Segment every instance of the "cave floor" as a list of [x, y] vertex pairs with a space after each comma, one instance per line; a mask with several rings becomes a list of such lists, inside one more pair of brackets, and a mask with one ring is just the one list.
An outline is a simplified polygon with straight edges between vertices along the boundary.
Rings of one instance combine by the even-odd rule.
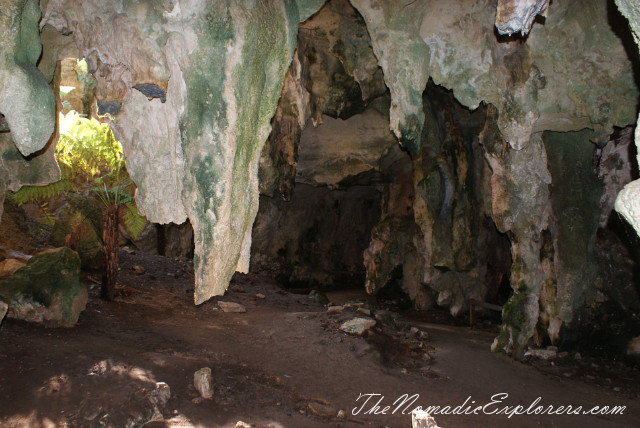
[[[99, 285], [91, 289], [89, 302], [76, 328], [48, 328], [5, 318], [0, 330], [0, 427], [108, 426], [138, 426], [151, 416], [150, 395], [159, 381], [168, 383], [172, 396], [161, 409], [163, 421], [148, 422], [145, 427], [236, 427], [239, 420], [256, 427], [410, 427], [410, 416], [398, 410], [392, 415], [394, 401], [403, 394], [420, 394], [413, 406], [466, 406], [488, 404], [496, 393], [509, 394], [503, 403], [487, 410], [532, 403], [539, 396], [543, 406], [627, 406], [622, 415], [514, 415], [436, 415], [436, 419], [441, 427], [499, 426], [592, 427], [637, 426], [640, 419], [640, 387], [636, 377], [621, 391], [589, 383], [580, 378], [566, 377], [570, 367], [543, 370], [488, 351], [494, 334], [464, 327], [413, 322], [429, 333], [433, 361], [415, 360], [381, 331], [374, 340], [348, 335], [337, 330], [341, 321], [356, 315], [347, 310], [338, 315], [328, 314], [324, 307], [305, 296], [284, 292], [272, 279], [254, 275], [237, 275], [228, 294], [196, 307], [192, 304], [193, 272], [188, 264], [156, 256], [122, 253], [119, 297], [111, 303], [98, 299]], [[193, 372], [204, 366], [212, 368], [214, 394], [212, 400], [201, 400], [193, 385]], [[226, 313], [218, 309], [217, 301], [241, 302], [247, 313]], [[360, 393], [384, 396], [377, 414], [372, 414], [373, 398], [365, 405]], [[146, 273], [135, 276], [131, 269], [135, 264], [143, 267]], [[339, 409], [346, 413], [345, 419], [335, 416]], [[382, 415], [385, 404], [393, 407]]]

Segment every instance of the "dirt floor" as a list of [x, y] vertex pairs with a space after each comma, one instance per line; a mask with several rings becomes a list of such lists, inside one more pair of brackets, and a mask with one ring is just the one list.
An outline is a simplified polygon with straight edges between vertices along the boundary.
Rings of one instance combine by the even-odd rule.
[[[372, 311], [380, 321], [364, 338], [340, 332], [341, 323], [354, 317], [367, 315], [368, 305], [348, 305], [342, 312], [329, 314], [325, 306], [306, 295], [287, 293], [269, 278], [252, 275], [236, 275], [227, 294], [197, 307], [193, 305], [193, 271], [188, 263], [122, 251], [120, 285], [117, 301], [105, 302], [99, 299], [98, 276], [85, 276], [85, 283], [93, 286], [87, 307], [75, 328], [47, 328], [6, 318], [0, 328], [0, 427], [110, 426], [183, 427], [410, 427], [409, 410], [419, 406], [462, 406], [455, 415], [435, 415], [440, 427], [597, 427], [640, 426], [640, 377], [637, 370], [622, 365], [585, 358], [576, 361], [573, 354], [551, 361], [524, 364], [488, 351], [495, 333], [479, 329], [398, 318], [391, 312]], [[539, 397], [542, 406], [582, 406], [583, 411], [594, 406], [626, 406], [622, 415], [500, 415], [470, 414], [476, 406], [487, 405], [499, 393], [508, 394], [501, 403], [484, 408], [488, 412], [519, 405], [527, 407]], [[213, 398], [204, 401], [193, 386], [193, 373], [204, 366], [212, 368]], [[246, 307], [244, 314], [220, 311], [219, 301], [240, 303]], [[333, 302], [342, 304], [361, 296], [358, 292], [327, 294]], [[394, 402], [404, 394], [417, 394], [414, 402], [395, 411]]]

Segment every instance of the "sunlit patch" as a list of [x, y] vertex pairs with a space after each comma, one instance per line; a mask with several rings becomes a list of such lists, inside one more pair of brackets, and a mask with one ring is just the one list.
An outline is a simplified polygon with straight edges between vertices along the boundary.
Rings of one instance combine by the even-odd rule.
[[27, 415], [15, 415], [7, 419], [3, 424], [3, 428], [67, 428], [71, 426], [64, 416], [59, 421], [55, 421], [50, 418], [46, 417], [39, 419], [36, 410]]
[[145, 382], [155, 383], [156, 381], [154, 377], [150, 371], [136, 366], [130, 366], [123, 363], [114, 363], [111, 359], [107, 359], [98, 362], [92, 365], [88, 371], [87, 375], [92, 376], [99, 376], [111, 373], [121, 376], [127, 376], [133, 379]]
[[71, 389], [71, 382], [66, 374], [61, 374], [61, 375], [50, 377], [39, 390], [46, 395], [52, 395], [58, 393], [69, 393]]

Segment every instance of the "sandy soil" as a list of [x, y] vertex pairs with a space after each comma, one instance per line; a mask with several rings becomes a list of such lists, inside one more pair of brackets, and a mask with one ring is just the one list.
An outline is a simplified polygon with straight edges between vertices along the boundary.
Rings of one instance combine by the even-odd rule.
[[[5, 318], [0, 330], [0, 427], [109, 426], [133, 426], [151, 418], [156, 403], [155, 421], [145, 427], [360, 427], [410, 427], [410, 415], [393, 412], [393, 402], [403, 394], [420, 394], [413, 406], [460, 406], [471, 396], [465, 407], [488, 404], [496, 393], [509, 394], [503, 403], [487, 410], [519, 405], [526, 407], [540, 396], [540, 405], [549, 406], [627, 406], [622, 415], [513, 415], [436, 415], [441, 427], [537, 427], [599, 427], [640, 426], [640, 377], [635, 369], [585, 358], [577, 362], [570, 357], [552, 362], [520, 363], [488, 351], [494, 334], [486, 331], [412, 320], [404, 327], [375, 329], [367, 338], [352, 336], [337, 330], [342, 321], [359, 315], [354, 307], [337, 314], [328, 314], [325, 307], [303, 295], [286, 293], [270, 278], [251, 275], [237, 275], [228, 294], [197, 307], [192, 304], [193, 272], [188, 264], [159, 257], [121, 252], [120, 296], [113, 303], [99, 300], [97, 284], [90, 293], [90, 301], [76, 328], [47, 328]], [[212, 368], [214, 397], [203, 401], [193, 386], [193, 373], [203, 366]], [[216, 303], [222, 301], [243, 303], [246, 313], [224, 313]], [[431, 339], [422, 344], [406, 330], [413, 325], [428, 333]], [[167, 382], [172, 395], [167, 402], [158, 399], [157, 382]], [[379, 412], [387, 405], [392, 406], [385, 414], [373, 414], [372, 407], [382, 396]], [[358, 394], [380, 394], [365, 404]], [[136, 276], [131, 269], [135, 264], [143, 267], [146, 273]], [[342, 301], [358, 295], [343, 293]], [[337, 417], [339, 409], [344, 411], [344, 418]], [[336, 293], [331, 300], [341, 300]]]

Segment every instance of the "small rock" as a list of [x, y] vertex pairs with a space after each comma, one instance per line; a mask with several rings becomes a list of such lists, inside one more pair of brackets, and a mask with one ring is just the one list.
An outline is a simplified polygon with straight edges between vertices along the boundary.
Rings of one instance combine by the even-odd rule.
[[336, 314], [340, 313], [344, 310], [344, 306], [334, 305], [332, 306], [328, 306], [327, 309], [327, 314]]
[[545, 349], [529, 349], [529, 350], [525, 352], [524, 357], [529, 356], [546, 360], [552, 359], [557, 357], [557, 351], [553, 350]]
[[247, 423], [242, 421], [238, 421], [235, 426], [235, 428], [252, 428], [252, 425], [251, 425]]
[[576, 353], [574, 356], [574, 360], [578, 360], [578, 361], [582, 359], [581, 355], [580, 353]]
[[16, 271], [22, 267], [26, 265], [26, 262], [15, 259], [6, 259], [0, 263], [0, 278], [6, 278], [12, 275]]
[[257, 293], [256, 296], [256, 298], [263, 299], [265, 299], [265, 295], [261, 293]]
[[334, 407], [328, 404], [321, 403], [313, 401], [308, 404], [309, 410], [317, 416], [330, 418], [335, 416], [337, 411]]
[[368, 316], [372, 315], [371, 314], [371, 310], [366, 308], [358, 308], [357, 311], [358, 312]]
[[565, 351], [558, 353], [558, 357], [562, 358], [566, 358], [569, 354], [569, 352]]
[[131, 267], [131, 270], [134, 275], [143, 275], [145, 272], [145, 268], [139, 265], [135, 265]]
[[158, 406], [158, 407], [163, 408], [171, 397], [170, 387], [167, 383], [163, 382], [156, 382], [156, 388], [152, 391], [151, 396], [153, 400]]
[[244, 287], [243, 287], [240, 285], [233, 285], [229, 287], [231, 291], [237, 292], [241, 293], [244, 292]]
[[439, 428], [434, 418], [429, 414], [425, 410], [417, 409], [412, 412], [412, 428]]
[[364, 318], [357, 318], [357, 317], [343, 323], [340, 327], [340, 330], [350, 334], [361, 335], [366, 331], [371, 328], [376, 324], [375, 320]]
[[345, 419], [346, 417], [346, 412], [343, 410], [339, 410], [337, 414], [337, 417], [341, 419]]
[[230, 313], [245, 313], [246, 309], [244, 305], [238, 303], [232, 302], [228, 302], [220, 301], [219, 300], [218, 305], [223, 312]]
[[628, 343], [627, 350], [627, 355], [636, 357], [640, 357], [640, 336], [634, 338]]
[[205, 400], [201, 397], [196, 397], [191, 400], [193, 404], [199, 404], [203, 402]]
[[208, 366], [200, 369], [194, 373], [194, 385], [195, 389], [199, 392], [202, 398], [207, 399], [211, 399], [213, 395], [213, 390], [211, 376], [211, 370]]

